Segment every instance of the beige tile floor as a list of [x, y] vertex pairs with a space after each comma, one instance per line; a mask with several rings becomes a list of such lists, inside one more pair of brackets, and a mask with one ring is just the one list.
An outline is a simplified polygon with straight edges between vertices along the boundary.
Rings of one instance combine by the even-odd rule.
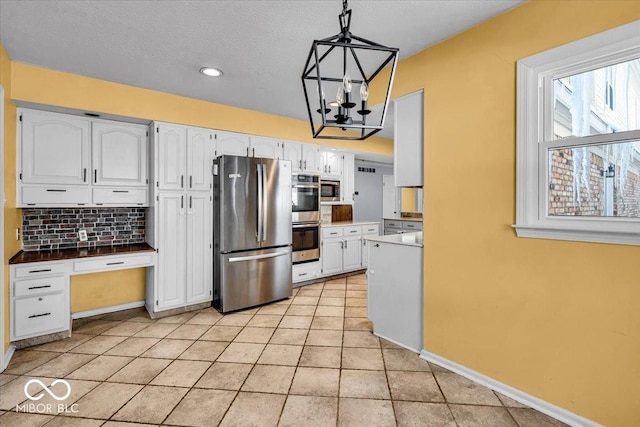
[[[367, 286], [364, 274], [295, 289], [293, 298], [261, 307], [223, 316], [212, 308], [151, 321], [143, 309], [131, 310], [75, 321], [72, 338], [17, 351], [7, 370], [0, 375], [0, 423], [3, 427], [56, 426], [140, 426], [147, 425], [216, 426], [460, 426], [559, 426], [563, 424], [453, 373], [421, 360], [418, 355], [374, 336], [367, 315]], [[15, 413], [16, 406], [25, 402], [24, 385], [34, 377], [48, 385], [60, 377], [70, 382], [72, 393], [63, 403], [78, 412], [58, 412], [55, 404], [49, 414]], [[38, 403], [59, 403], [46, 393]], [[65, 394], [60, 383], [51, 388], [59, 395]]]

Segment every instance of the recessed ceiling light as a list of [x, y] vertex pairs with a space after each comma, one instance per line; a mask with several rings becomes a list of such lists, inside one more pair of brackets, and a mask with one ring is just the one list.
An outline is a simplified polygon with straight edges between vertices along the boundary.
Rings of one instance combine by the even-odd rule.
[[200, 69], [200, 73], [201, 73], [207, 76], [213, 77], [217, 77], [222, 76], [223, 72], [220, 69], [208, 67], [204, 67]]

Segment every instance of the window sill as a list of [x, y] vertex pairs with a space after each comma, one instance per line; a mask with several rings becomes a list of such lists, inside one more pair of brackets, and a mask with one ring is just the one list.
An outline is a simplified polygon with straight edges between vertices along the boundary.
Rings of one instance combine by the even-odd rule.
[[588, 230], [584, 230], [561, 228], [554, 228], [538, 226], [520, 225], [511, 225], [516, 231], [517, 237], [558, 240], [584, 242], [613, 244], [632, 245], [640, 245], [640, 232], [636, 233], [628, 232], [623, 233], [619, 232]]

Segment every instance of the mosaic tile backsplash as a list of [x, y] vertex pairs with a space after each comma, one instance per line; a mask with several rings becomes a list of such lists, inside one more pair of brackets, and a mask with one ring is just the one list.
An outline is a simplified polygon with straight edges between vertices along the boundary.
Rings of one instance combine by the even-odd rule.
[[[47, 209], [23, 209], [23, 251], [31, 251], [117, 245], [145, 242], [145, 208], [131, 207], [127, 208]], [[84, 242], [79, 242], [78, 233], [79, 229], [86, 229], [88, 240]]]

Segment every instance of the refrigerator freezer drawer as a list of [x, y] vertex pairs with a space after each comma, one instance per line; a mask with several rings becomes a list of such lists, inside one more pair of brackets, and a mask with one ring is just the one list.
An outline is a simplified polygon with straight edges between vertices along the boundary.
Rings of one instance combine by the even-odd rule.
[[225, 312], [233, 311], [290, 297], [292, 292], [291, 246], [277, 248], [248, 251], [220, 255], [221, 277], [215, 293], [219, 300], [217, 305], [220, 311]]

